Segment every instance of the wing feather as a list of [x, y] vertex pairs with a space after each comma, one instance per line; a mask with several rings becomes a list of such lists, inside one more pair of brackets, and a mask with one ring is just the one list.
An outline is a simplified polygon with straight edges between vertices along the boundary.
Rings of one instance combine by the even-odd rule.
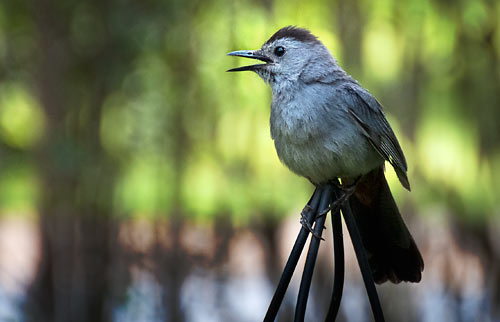
[[385, 116], [382, 107], [377, 100], [359, 85], [354, 84], [345, 87], [346, 99], [348, 106], [348, 111], [353, 118], [360, 127], [369, 141], [378, 153], [393, 166], [401, 183], [406, 189], [410, 190], [410, 185], [407, 176], [407, 164], [404, 155], [397, 139]]

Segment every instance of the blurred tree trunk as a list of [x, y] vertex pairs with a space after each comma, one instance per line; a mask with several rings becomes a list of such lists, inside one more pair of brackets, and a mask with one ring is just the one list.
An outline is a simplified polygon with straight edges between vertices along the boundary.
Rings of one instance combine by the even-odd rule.
[[[497, 23], [499, 16], [494, 2], [486, 2], [482, 4], [488, 15], [480, 28], [471, 33], [470, 26], [461, 15], [454, 15], [457, 27], [456, 43], [454, 53], [455, 68], [462, 70], [455, 83], [458, 106], [455, 112], [477, 121], [475, 125], [479, 134], [479, 143], [480, 155], [483, 161], [488, 157], [498, 152], [498, 143], [500, 136], [498, 129], [500, 124], [500, 95], [500, 70], [498, 46], [494, 44], [494, 36], [497, 31]], [[486, 271], [486, 275], [490, 280], [490, 284], [486, 287], [485, 292], [490, 292], [484, 297], [489, 297], [491, 302], [491, 315], [496, 318], [500, 316], [500, 292], [497, 281], [500, 275], [500, 254], [495, 251], [495, 238], [488, 238], [488, 233], [495, 230], [488, 227], [494, 220], [485, 219], [485, 215], [479, 211], [474, 214], [466, 213], [463, 206], [456, 203], [453, 195], [447, 203], [452, 206], [459, 217], [451, 221], [456, 238], [463, 249], [470, 248], [472, 252], [479, 255]], [[482, 218], [472, 222], [465, 220], [465, 218]], [[470, 62], [465, 65], [463, 61]]]
[[173, 76], [176, 81], [175, 90], [178, 95], [176, 100], [173, 104], [171, 123], [167, 125], [171, 128], [170, 149], [166, 153], [172, 157], [174, 178], [171, 184], [175, 187], [172, 201], [170, 217], [170, 232], [174, 246], [168, 250], [160, 248], [160, 259], [157, 273], [158, 279], [167, 292], [163, 299], [167, 314], [166, 321], [185, 321], [184, 312], [181, 301], [181, 288], [190, 270], [190, 266], [188, 257], [181, 247], [180, 235], [185, 223], [182, 196], [185, 167], [188, 157], [191, 143], [187, 129], [197, 114], [190, 113], [191, 99], [195, 72], [196, 62], [189, 48], [190, 39], [194, 37], [191, 27], [191, 23], [196, 5], [192, 1], [190, 4], [178, 9], [178, 13], [185, 27], [180, 30], [171, 25], [168, 32], [176, 33], [175, 38], [184, 39], [184, 43], [178, 43], [167, 49], [166, 58], [172, 70]]
[[343, 61], [343, 65], [349, 74], [358, 79], [362, 70], [362, 39], [364, 28], [364, 21], [360, 7], [360, 3], [356, 0], [352, 1], [346, 0], [338, 0], [337, 5], [334, 9], [335, 17], [335, 21], [337, 21], [338, 34], [341, 44]]
[[[88, 88], [91, 99], [86, 106], [75, 93], [82, 89], [71, 81], [75, 67], [80, 62], [73, 56], [68, 32], [71, 18], [71, 5], [63, 9], [50, 1], [41, 0], [32, 4], [31, 11], [38, 32], [38, 49], [33, 55], [37, 63], [35, 81], [47, 119], [47, 132], [43, 143], [38, 152], [38, 162], [42, 179], [43, 194], [40, 212], [41, 240], [41, 259], [35, 280], [29, 291], [26, 321], [110, 321], [110, 313], [104, 305], [107, 292], [107, 266], [110, 259], [109, 240], [110, 225], [109, 212], [113, 179], [111, 167], [102, 152], [99, 141], [99, 120], [103, 93], [97, 80]], [[88, 116], [83, 120], [77, 116], [85, 110]], [[67, 122], [81, 122], [69, 126]]]

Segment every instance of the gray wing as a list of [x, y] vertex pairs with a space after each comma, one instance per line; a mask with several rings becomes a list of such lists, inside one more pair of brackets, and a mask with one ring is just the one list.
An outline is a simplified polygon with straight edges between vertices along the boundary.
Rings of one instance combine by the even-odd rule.
[[407, 174], [407, 166], [405, 158], [397, 139], [385, 116], [381, 106], [376, 99], [371, 96], [367, 91], [357, 84], [351, 84], [344, 88], [345, 98], [348, 107], [348, 111], [358, 125], [362, 130], [364, 134], [375, 149], [380, 155], [392, 165], [401, 183], [406, 189], [410, 190], [410, 186]]

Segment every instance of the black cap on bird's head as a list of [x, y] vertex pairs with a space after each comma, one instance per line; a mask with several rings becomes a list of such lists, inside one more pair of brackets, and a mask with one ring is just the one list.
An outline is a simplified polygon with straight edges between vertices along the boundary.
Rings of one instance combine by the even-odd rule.
[[319, 42], [318, 38], [312, 34], [309, 30], [303, 28], [299, 28], [295, 26], [288, 26], [282, 28], [275, 33], [271, 37], [265, 44], [269, 44], [279, 39], [284, 38], [290, 38], [295, 39], [299, 41], [306, 42]]

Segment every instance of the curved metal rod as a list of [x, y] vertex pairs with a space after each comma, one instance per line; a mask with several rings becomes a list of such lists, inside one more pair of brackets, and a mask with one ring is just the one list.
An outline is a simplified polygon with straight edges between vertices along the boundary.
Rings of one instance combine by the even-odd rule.
[[316, 213], [321, 216], [316, 216], [316, 222], [314, 228], [314, 234], [311, 240], [302, 277], [298, 295], [294, 322], [303, 322], [304, 320], [308, 297], [315, 265], [320, 242], [321, 235], [324, 228], [324, 224], [326, 219], [326, 213], [324, 213], [328, 208], [332, 200], [333, 194], [332, 185], [326, 185], [321, 188], [321, 197], [319, 205], [319, 211]]
[[[266, 322], [273, 322], [275, 319], [293, 274], [310, 232], [304, 227], [302, 227], [298, 235], [292, 250], [286, 264], [279, 282], [263, 321]], [[317, 188], [314, 192], [305, 210], [305, 217], [308, 223], [312, 225], [315, 219], [322, 194], [322, 189]]]
[[345, 202], [342, 206], [342, 211], [347, 228], [349, 232], [360, 268], [369, 299], [374, 318], [376, 322], [381, 322], [385, 321], [375, 286], [372, 274], [367, 257], [366, 256], [362, 240], [353, 215], [348, 202]]
[[[344, 258], [344, 249], [342, 225], [340, 211], [338, 210], [331, 214], [332, 228], [334, 243], [334, 274], [333, 289], [331, 301], [325, 321], [328, 322], [332, 322], [336, 319], [339, 309], [343, 291], [345, 267]], [[338, 196], [337, 192], [335, 196]]]
[[[315, 263], [326, 216], [325, 212], [332, 203], [342, 193], [335, 185], [327, 185], [316, 189], [307, 206], [303, 211], [305, 220], [310, 226], [316, 221], [314, 228], [314, 235], [311, 241], [301, 282], [295, 314], [295, 321], [300, 322], [304, 321], [306, 307]], [[369, 299], [375, 322], [385, 322], [370, 268], [356, 223], [348, 202], [344, 202], [341, 208], [353, 245]], [[327, 322], [335, 320], [338, 313], [343, 290], [344, 274], [344, 257], [342, 227], [339, 210], [335, 209], [332, 215], [332, 221], [334, 240], [335, 263], [334, 276], [334, 283], [332, 297], [326, 320]], [[274, 322], [288, 286], [301, 254], [310, 231], [303, 226], [300, 231], [284, 269], [279, 283], [263, 322]]]

